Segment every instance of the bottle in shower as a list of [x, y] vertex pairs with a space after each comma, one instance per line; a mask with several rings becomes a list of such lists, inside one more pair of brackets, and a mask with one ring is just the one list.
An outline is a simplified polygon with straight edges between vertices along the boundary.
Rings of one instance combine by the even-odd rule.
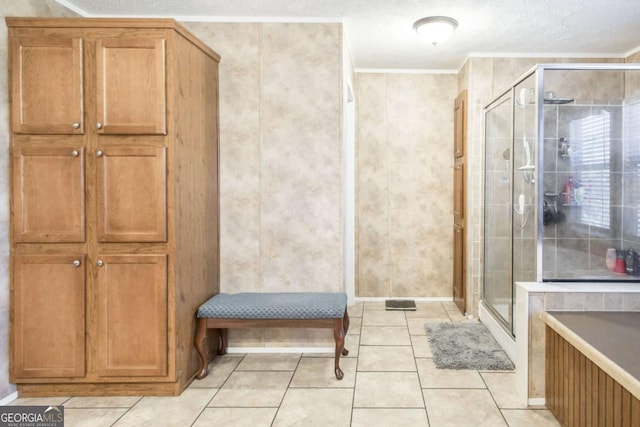
[[564, 199], [564, 204], [567, 205], [571, 204], [573, 200], [572, 199], [574, 185], [572, 176], [569, 176], [566, 183], [565, 183], [563, 191]]

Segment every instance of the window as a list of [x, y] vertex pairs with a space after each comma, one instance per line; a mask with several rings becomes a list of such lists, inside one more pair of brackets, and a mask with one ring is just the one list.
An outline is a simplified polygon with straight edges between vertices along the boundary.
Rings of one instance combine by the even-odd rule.
[[570, 139], [573, 150], [571, 157], [572, 172], [576, 174], [573, 181], [577, 187], [582, 187], [584, 198], [580, 212], [579, 223], [610, 230], [610, 134], [611, 119], [608, 111], [602, 110], [583, 118], [570, 121]]

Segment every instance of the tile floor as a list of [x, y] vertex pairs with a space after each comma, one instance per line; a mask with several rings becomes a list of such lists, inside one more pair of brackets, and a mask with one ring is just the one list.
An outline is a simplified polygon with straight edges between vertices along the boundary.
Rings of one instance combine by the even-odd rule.
[[333, 356], [328, 354], [230, 354], [213, 360], [208, 378], [195, 382], [179, 397], [76, 397], [19, 399], [10, 404], [40, 404], [65, 405], [65, 426], [176, 426], [279, 426], [433, 426], [485, 426], [538, 427], [559, 425], [548, 410], [522, 408], [514, 398], [515, 376], [514, 372], [460, 371], [435, 369], [424, 328], [426, 322], [466, 322], [453, 303], [418, 303], [418, 310], [413, 312], [385, 311], [382, 302], [361, 302], [349, 308], [351, 323], [346, 345], [351, 353], [340, 361], [345, 375], [341, 382], [333, 377]]

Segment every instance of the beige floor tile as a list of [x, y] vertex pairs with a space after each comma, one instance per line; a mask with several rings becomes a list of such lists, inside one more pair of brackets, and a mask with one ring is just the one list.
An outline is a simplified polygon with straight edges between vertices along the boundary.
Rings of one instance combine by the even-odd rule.
[[36, 406], [40, 405], [55, 406], [62, 405], [71, 398], [69, 397], [33, 397], [31, 398], [19, 398], [9, 403], [8, 405], [13, 406], [19, 406], [32, 405]]
[[215, 394], [218, 389], [187, 389], [180, 396], [172, 397], [145, 397], [133, 407], [121, 418], [114, 425], [118, 427], [129, 426], [141, 427], [146, 426], [160, 427], [181, 426], [192, 424]]
[[230, 377], [224, 385], [219, 391], [208, 406], [215, 407], [275, 407], [279, 406], [294, 372], [285, 371], [261, 372], [248, 371], [244, 372], [235, 371]]
[[360, 317], [355, 317], [357, 318], [352, 318], [350, 319], [350, 323], [348, 331], [348, 335], [357, 335], [361, 333], [362, 318]]
[[278, 408], [206, 408], [198, 418], [192, 427], [208, 427], [216, 425], [220, 425], [238, 427], [270, 427]]
[[493, 427], [506, 426], [503, 417], [494, 402], [488, 390], [425, 389], [423, 391], [428, 417], [432, 426], [445, 427], [471, 426], [475, 427]]
[[356, 378], [356, 383], [354, 399], [354, 408], [424, 408], [424, 403], [421, 392], [417, 372], [358, 372]]
[[516, 373], [501, 373], [503, 372], [493, 373], [483, 372], [480, 373], [499, 408], [503, 409], [526, 408], [526, 406], [520, 402], [515, 392], [516, 388]]
[[375, 371], [416, 371], [416, 366], [414, 357], [412, 347], [408, 346], [360, 346], [358, 361], [358, 372]]
[[431, 347], [426, 336], [418, 335], [411, 335], [411, 340], [414, 353], [414, 357], [419, 358], [432, 357]]
[[65, 404], [64, 415], [64, 423], [65, 427], [108, 427], [114, 424], [129, 408], [67, 408]]
[[426, 335], [425, 324], [430, 323], [451, 323], [450, 319], [447, 317], [445, 318], [411, 318], [407, 319], [408, 327], [410, 335]]
[[244, 356], [239, 357], [235, 355], [225, 355], [223, 356], [216, 356], [213, 361], [209, 363], [208, 372], [208, 376], [200, 380], [194, 379], [188, 388], [220, 388], [243, 359]]
[[409, 335], [408, 330], [406, 326], [389, 327], [383, 326], [363, 326], [361, 334], [361, 345], [411, 345], [411, 341]]
[[357, 408], [353, 410], [351, 427], [384, 427], [395, 426], [428, 427], [429, 425], [425, 409], [361, 409]]
[[434, 318], [444, 318], [448, 317], [447, 311], [443, 307], [442, 303], [438, 302], [416, 302], [416, 311], [406, 311], [406, 317], [409, 318], [415, 317]]
[[382, 311], [386, 310], [385, 305], [385, 301], [365, 301], [364, 303], [364, 307], [363, 312], [370, 311]]
[[470, 389], [475, 388], [482, 389], [487, 388], [480, 375], [476, 370], [458, 370], [440, 369], [436, 368], [435, 364], [431, 358], [425, 358], [416, 360], [421, 385], [423, 389], [445, 389], [453, 388]]
[[344, 374], [343, 380], [337, 380], [334, 373], [334, 357], [331, 358], [303, 358], [300, 362], [294, 374], [290, 387], [298, 387], [317, 388], [321, 387], [342, 388], [354, 388], [355, 380], [357, 361], [355, 358], [341, 358], [340, 363], [340, 367]]
[[555, 418], [551, 412], [545, 409], [526, 410], [524, 409], [504, 409], [502, 413], [509, 426], [514, 427], [560, 427], [560, 423]]
[[254, 354], [247, 354], [242, 361], [236, 368], [237, 371], [291, 371], [295, 370], [302, 354], [297, 353], [265, 354], [256, 353]]
[[351, 405], [353, 397], [353, 389], [289, 389], [286, 394], [274, 421], [273, 426], [278, 427], [290, 426], [294, 427], [305, 426], [314, 426], [323, 427], [327, 426], [338, 427], [349, 427], [351, 418]]
[[96, 397], [90, 396], [92, 397], [74, 397], [64, 403], [65, 408], [130, 408], [143, 398], [140, 396], [114, 396]]
[[369, 311], [365, 310], [363, 314], [363, 319], [362, 323], [363, 327], [366, 326], [406, 326], [407, 324], [405, 316], [403, 312], [395, 311]]
[[456, 302], [450, 301], [446, 301], [441, 303], [446, 310], [451, 311], [459, 311], [459, 309], [455, 303]]
[[362, 317], [363, 310], [364, 306], [364, 302], [360, 301], [351, 306], [348, 306], [347, 309], [349, 316], [352, 320], [355, 318]]
[[342, 357], [357, 358], [359, 355], [359, 350], [361, 335], [347, 335], [345, 339], [345, 348], [349, 351], [349, 355]]

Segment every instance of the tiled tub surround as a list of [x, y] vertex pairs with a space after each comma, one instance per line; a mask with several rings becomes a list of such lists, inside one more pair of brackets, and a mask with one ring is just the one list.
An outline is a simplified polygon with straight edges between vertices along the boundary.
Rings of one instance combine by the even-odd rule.
[[515, 318], [517, 395], [520, 402], [543, 406], [545, 390], [545, 325], [541, 318], [541, 313], [545, 311], [621, 311], [640, 312], [640, 284], [636, 283], [534, 283], [518, 282], [516, 289], [516, 311]]

